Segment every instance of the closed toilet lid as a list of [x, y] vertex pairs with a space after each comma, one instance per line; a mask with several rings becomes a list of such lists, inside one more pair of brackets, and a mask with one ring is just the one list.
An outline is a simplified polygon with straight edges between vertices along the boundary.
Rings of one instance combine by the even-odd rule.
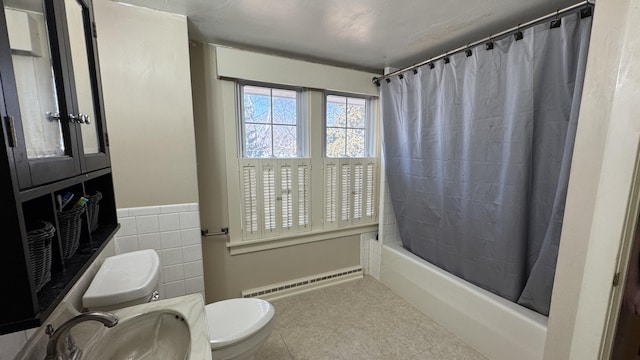
[[215, 302], [205, 306], [211, 347], [213, 349], [220, 348], [242, 340], [259, 330], [270, 322], [274, 315], [274, 308], [270, 303], [262, 299], [248, 298], [237, 298]]
[[87, 308], [94, 308], [122, 304], [133, 300], [150, 296], [157, 285], [160, 273], [159, 257], [155, 250], [141, 250], [108, 257], [103, 262], [82, 298], [83, 306]]

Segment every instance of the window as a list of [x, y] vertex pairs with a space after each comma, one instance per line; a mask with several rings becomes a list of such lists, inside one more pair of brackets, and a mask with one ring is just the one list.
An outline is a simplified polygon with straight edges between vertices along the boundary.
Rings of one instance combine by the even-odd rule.
[[377, 159], [370, 157], [373, 152], [373, 140], [369, 109], [369, 102], [366, 98], [327, 94], [325, 98], [325, 148], [324, 175], [324, 228], [331, 228], [348, 226], [375, 221], [376, 191], [376, 169]]
[[[259, 240], [301, 236], [307, 233], [374, 224], [377, 219], [377, 158], [371, 157], [374, 152], [373, 122], [369, 110], [371, 99], [346, 94], [294, 88], [277, 85], [238, 81], [239, 136], [239, 187], [242, 235], [244, 240]], [[306, 100], [312, 98], [326, 101], [324, 108], [312, 107], [306, 113]], [[307, 142], [319, 145], [324, 141], [324, 149], [319, 146], [307, 150]], [[312, 204], [312, 199], [319, 200]]]
[[299, 97], [300, 91], [293, 89], [278, 88], [244, 84], [240, 84], [240, 90], [242, 125], [242, 156], [248, 158], [293, 158], [303, 156], [303, 150], [304, 140], [302, 136], [303, 124], [300, 120], [300, 104]]
[[325, 153], [326, 157], [338, 158], [343, 157], [365, 157], [370, 156], [372, 146], [369, 144], [372, 142], [368, 108], [368, 100], [364, 98], [342, 96], [331, 94], [326, 95], [325, 118]]

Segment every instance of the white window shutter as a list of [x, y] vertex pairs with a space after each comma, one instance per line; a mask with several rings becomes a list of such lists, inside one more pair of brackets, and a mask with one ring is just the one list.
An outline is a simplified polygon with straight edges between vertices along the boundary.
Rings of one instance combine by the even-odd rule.
[[353, 173], [353, 183], [352, 198], [353, 202], [352, 221], [354, 223], [360, 223], [363, 219], [363, 205], [364, 177], [364, 166], [362, 160], [358, 160], [352, 165]]
[[293, 166], [289, 163], [280, 163], [280, 197], [277, 199], [280, 200], [280, 208], [281, 228], [284, 230], [291, 230], [294, 225], [294, 212], [293, 205], [294, 191]]
[[340, 227], [356, 225], [376, 221], [376, 158], [348, 158], [334, 159], [326, 158], [325, 163], [325, 220], [324, 227]]
[[242, 198], [243, 224], [243, 238], [254, 238], [260, 236], [259, 225], [259, 218], [258, 211], [259, 207], [258, 198], [258, 171], [257, 164], [252, 161], [247, 161], [240, 164], [242, 180], [242, 186], [241, 190]]
[[300, 231], [310, 230], [311, 228], [309, 220], [310, 218], [310, 165], [309, 160], [298, 160], [297, 169], [297, 194], [298, 202], [297, 206], [298, 220], [298, 226]]
[[340, 203], [339, 216], [340, 226], [347, 226], [351, 224], [352, 214], [352, 199], [353, 201], [352, 192], [352, 165], [350, 159], [342, 159], [340, 162], [340, 170], [339, 174], [340, 178], [339, 184], [340, 188], [339, 193], [339, 205]]
[[277, 206], [276, 183], [276, 164], [272, 162], [266, 162], [262, 164], [261, 172], [262, 188], [262, 206], [263, 222], [262, 220], [263, 228], [263, 236], [272, 236], [277, 235]]
[[376, 165], [375, 161], [369, 161], [366, 165], [365, 190], [365, 216], [367, 221], [375, 221], [377, 217], [376, 211]]
[[242, 203], [243, 239], [268, 238], [286, 234], [311, 230], [310, 216], [311, 206], [310, 202], [311, 196], [310, 159], [240, 159], [240, 165], [242, 181], [241, 188]]
[[324, 227], [327, 228], [337, 227], [339, 223], [338, 220], [338, 169], [339, 165], [337, 161], [333, 159], [325, 159], [324, 170]]
[[[241, 171], [243, 235], [244, 239], [266, 238], [312, 230], [311, 217], [311, 159], [241, 159], [240, 164]], [[377, 221], [376, 207], [377, 205], [376, 158], [343, 158], [339, 159], [325, 158], [324, 163], [324, 206], [323, 223], [324, 228], [335, 228], [355, 225]]]

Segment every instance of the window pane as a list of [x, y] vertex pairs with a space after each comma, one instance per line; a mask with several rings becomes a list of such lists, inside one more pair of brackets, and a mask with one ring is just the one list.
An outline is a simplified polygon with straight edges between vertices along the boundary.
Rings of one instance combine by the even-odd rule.
[[267, 96], [244, 94], [244, 116], [245, 122], [250, 123], [270, 123], [270, 98]]
[[256, 158], [272, 157], [272, 144], [271, 127], [270, 125], [250, 124], [245, 124], [245, 149], [246, 157]]
[[270, 123], [271, 103], [271, 89], [267, 88], [252, 86], [243, 86], [244, 116], [244, 121], [251, 123]]
[[347, 129], [347, 141], [346, 156], [351, 157], [365, 157], [365, 131], [358, 129]]
[[279, 90], [274, 89], [273, 94], [273, 122], [276, 124], [296, 125], [297, 119], [296, 92]]
[[326, 127], [337, 127], [346, 126], [346, 98], [344, 97], [330, 95], [327, 96], [326, 111]]
[[346, 129], [336, 128], [326, 128], [326, 157], [345, 157]]
[[289, 158], [297, 156], [297, 131], [295, 126], [283, 125], [273, 125], [273, 137], [274, 141], [273, 146], [273, 156], [278, 157]]
[[348, 98], [347, 115], [347, 126], [353, 128], [365, 128], [365, 100], [357, 98]]

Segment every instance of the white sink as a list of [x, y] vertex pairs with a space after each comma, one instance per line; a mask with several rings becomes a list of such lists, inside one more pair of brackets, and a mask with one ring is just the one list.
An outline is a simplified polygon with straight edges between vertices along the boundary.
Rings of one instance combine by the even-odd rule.
[[88, 340], [85, 344], [78, 344], [82, 351], [83, 359], [101, 360], [116, 359], [139, 360], [164, 360], [211, 359], [209, 339], [204, 308], [204, 302], [201, 295], [195, 294], [128, 307], [112, 311], [120, 319], [117, 325], [111, 328], [100, 327]]
[[141, 360], [182, 359], [189, 359], [190, 345], [190, 331], [185, 319], [176, 311], [158, 310], [120, 320], [117, 325], [104, 331], [100, 338], [83, 351], [83, 357], [87, 359], [103, 360], [116, 359]]

